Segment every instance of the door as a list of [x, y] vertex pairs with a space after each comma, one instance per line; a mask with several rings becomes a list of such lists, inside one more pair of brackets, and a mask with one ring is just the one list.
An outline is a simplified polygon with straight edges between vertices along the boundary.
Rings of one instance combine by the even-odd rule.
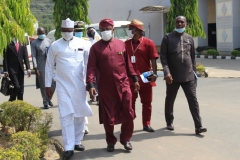
[[216, 44], [216, 23], [209, 23], [208, 26], [208, 46], [214, 47], [218, 46]]

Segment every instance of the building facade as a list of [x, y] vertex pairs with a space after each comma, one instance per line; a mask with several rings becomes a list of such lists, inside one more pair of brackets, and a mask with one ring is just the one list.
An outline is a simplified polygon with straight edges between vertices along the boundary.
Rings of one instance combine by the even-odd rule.
[[[155, 41], [156, 46], [160, 46], [162, 38], [165, 34], [165, 28], [167, 21], [167, 9], [171, 8], [170, 0], [126, 0], [122, 1], [116, 0], [89, 0], [89, 17], [92, 23], [98, 23], [101, 19], [106, 18], [110, 18], [116, 21], [120, 21], [125, 20], [130, 21], [134, 18], [141, 20], [144, 24], [145, 32], [145, 36]], [[228, 53], [235, 48], [240, 48], [240, 43], [238, 39], [240, 36], [240, 18], [238, 17], [240, 5], [240, 0], [198, 0], [198, 10], [199, 16], [203, 24], [203, 27], [206, 34], [206, 38], [195, 38], [196, 46], [212, 46], [217, 48], [220, 53]], [[161, 6], [163, 10], [153, 11], [140, 11], [140, 9], [147, 6]]]

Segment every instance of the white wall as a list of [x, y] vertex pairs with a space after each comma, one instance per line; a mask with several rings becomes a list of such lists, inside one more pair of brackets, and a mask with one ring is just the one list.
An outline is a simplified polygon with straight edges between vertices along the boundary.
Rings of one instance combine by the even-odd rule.
[[165, 6], [167, 5], [170, 6], [170, 1], [168, 0], [89, 0], [89, 17], [91, 21], [91, 23], [96, 23], [100, 22], [101, 19], [106, 18], [110, 18], [116, 21], [121, 20], [126, 20], [130, 21], [135, 18], [143, 22], [144, 23], [144, 27], [146, 30], [146, 37], [148, 37], [153, 40], [158, 47], [161, 43], [163, 35], [164, 37], [163, 24], [163, 18], [162, 13], [144, 13], [138, 10], [146, 6], [160, 5]]

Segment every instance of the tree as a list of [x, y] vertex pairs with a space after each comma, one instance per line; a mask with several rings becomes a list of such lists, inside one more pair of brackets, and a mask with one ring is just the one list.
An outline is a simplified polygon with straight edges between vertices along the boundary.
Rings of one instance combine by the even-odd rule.
[[167, 19], [168, 23], [166, 27], [166, 32], [168, 33], [174, 30], [175, 26], [175, 18], [178, 16], [185, 16], [187, 20], [186, 32], [194, 37], [200, 36], [204, 38], [206, 37], [205, 33], [203, 29], [202, 23], [198, 15], [198, 0], [170, 0], [171, 6], [169, 13], [167, 15]]
[[34, 23], [36, 23], [36, 20], [34, 16], [30, 11], [30, 0], [0, 0], [0, 55], [2, 55], [3, 51], [6, 47], [11, 41], [13, 37], [17, 38], [22, 43], [26, 42], [25, 35], [25, 33], [28, 33], [28, 35], [32, 35], [34, 32]]
[[74, 21], [83, 21], [88, 24], [90, 24], [90, 21], [88, 17], [88, 8], [89, 8], [88, 4], [88, 0], [52, 0], [55, 2], [53, 16], [54, 21], [54, 25], [56, 26], [55, 38], [58, 39], [62, 37], [61, 34], [61, 24], [62, 20], [69, 18]]

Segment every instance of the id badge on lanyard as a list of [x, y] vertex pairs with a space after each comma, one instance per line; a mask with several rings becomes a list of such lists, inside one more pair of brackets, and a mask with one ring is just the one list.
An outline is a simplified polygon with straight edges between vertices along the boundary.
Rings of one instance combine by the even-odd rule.
[[131, 61], [132, 63], [136, 63], [136, 57], [135, 56], [131, 56]]
[[136, 63], [136, 56], [134, 56], [135, 52], [137, 51], [141, 44], [143, 40], [143, 36], [142, 39], [139, 44], [134, 51], [133, 47], [131, 42], [132, 53], [133, 51], [133, 56], [131, 56], [131, 63]]

